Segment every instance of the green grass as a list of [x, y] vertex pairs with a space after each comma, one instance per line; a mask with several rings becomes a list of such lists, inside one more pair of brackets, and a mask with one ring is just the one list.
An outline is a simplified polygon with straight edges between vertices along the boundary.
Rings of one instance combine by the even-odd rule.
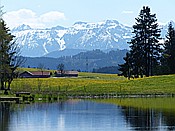
[[12, 92], [21, 91], [29, 91], [34, 93], [41, 92], [52, 92], [50, 93], [58, 92], [62, 91], [72, 93], [108, 93], [129, 94], [175, 94], [175, 75], [156, 76], [147, 78], [139, 79], [128, 80], [124, 77], [118, 76], [115, 74], [109, 74], [87, 73], [81, 73], [80, 71], [78, 78], [38, 78], [40, 79], [35, 78], [25, 79], [27, 78], [20, 79], [16, 79], [13, 81], [11, 86]]

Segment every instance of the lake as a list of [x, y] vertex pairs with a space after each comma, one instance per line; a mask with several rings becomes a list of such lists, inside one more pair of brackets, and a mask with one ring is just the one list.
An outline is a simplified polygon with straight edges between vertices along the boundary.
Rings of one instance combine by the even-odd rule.
[[[119, 130], [122, 131], [126, 131], [130, 130], [132, 131], [139, 130], [143, 131], [144, 130], [153, 130], [160, 131], [175, 130], [175, 109], [166, 109], [166, 110], [158, 108], [146, 108], [127, 106], [123, 106], [101, 100], [100, 101], [96, 100], [69, 100], [64, 102], [44, 103], [18, 104], [12, 103], [0, 103], [0, 131], [115, 131]], [[123, 100], [119, 100], [120, 102]]]

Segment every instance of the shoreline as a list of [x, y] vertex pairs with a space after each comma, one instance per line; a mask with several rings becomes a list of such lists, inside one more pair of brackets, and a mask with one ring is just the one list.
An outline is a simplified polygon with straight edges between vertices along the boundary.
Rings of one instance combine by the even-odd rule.
[[171, 98], [175, 97], [175, 94], [121, 94], [111, 93], [95, 94], [89, 94], [91, 93], [83, 94], [78, 94], [80, 95], [74, 94], [67, 94], [63, 93], [65, 94], [52, 95], [54, 94], [36, 94], [26, 95], [22, 95], [18, 97], [12, 96], [0, 96], [0, 102], [2, 102], [6, 100], [15, 101], [17, 99], [21, 101], [43, 101], [41, 100], [48, 101], [55, 101], [65, 99], [110, 99], [117, 98], [115, 99], [121, 98], [119, 99], [130, 98], [166, 98], [171, 97]]

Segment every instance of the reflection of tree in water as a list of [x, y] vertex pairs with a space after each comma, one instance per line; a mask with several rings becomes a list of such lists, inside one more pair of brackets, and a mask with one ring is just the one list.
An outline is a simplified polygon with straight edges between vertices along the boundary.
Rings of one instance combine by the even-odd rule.
[[144, 109], [138, 109], [130, 107], [121, 107], [123, 108], [122, 112], [124, 115], [127, 123], [131, 125], [131, 127], [135, 130], [158, 130], [163, 127], [163, 131], [164, 129], [169, 130], [174, 130], [175, 128], [175, 114], [169, 113], [159, 112], [152, 109], [148, 109], [142, 110]]
[[168, 128], [166, 129], [170, 131], [173, 130], [174, 131], [175, 129], [175, 111], [171, 111], [173, 112], [169, 112], [163, 113], [163, 117], [164, 116], [162, 121], [166, 124], [164, 125], [167, 125]]
[[0, 131], [8, 131], [9, 124], [10, 120], [10, 109], [11, 103], [7, 103], [3, 102], [1, 103], [0, 101]]

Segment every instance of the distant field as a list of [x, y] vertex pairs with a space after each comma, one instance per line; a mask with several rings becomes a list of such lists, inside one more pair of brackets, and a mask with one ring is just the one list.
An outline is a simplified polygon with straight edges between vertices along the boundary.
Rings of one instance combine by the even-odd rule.
[[103, 93], [107, 93], [128, 94], [175, 94], [175, 75], [156, 76], [147, 78], [127, 80], [127, 79], [121, 76], [117, 76], [117, 74], [108, 74], [88, 73], [84, 73], [80, 72], [78, 78], [32, 78], [15, 79], [12, 83], [11, 88], [12, 92], [21, 91], [29, 91], [33, 93], [47, 92], [54, 93], [62, 92], [73, 93], [89, 93], [93, 94], [96, 93], [98, 94]]

